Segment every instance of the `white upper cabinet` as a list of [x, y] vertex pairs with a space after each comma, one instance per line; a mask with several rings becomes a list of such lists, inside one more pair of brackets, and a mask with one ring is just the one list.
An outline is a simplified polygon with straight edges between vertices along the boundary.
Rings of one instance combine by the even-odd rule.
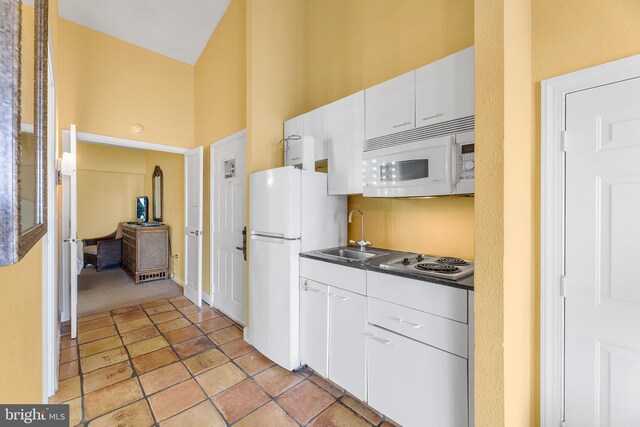
[[293, 135], [300, 137], [304, 136], [303, 121], [303, 115], [299, 115], [284, 122], [284, 140], [285, 138], [284, 147], [285, 151], [284, 156], [284, 161], [285, 165], [297, 165], [303, 163], [303, 147], [301, 138], [289, 141], [285, 141]]
[[285, 121], [284, 124], [284, 137], [285, 139], [293, 135], [302, 136], [304, 135], [303, 119], [303, 115], [298, 116]]
[[370, 139], [403, 131], [415, 128], [415, 70], [384, 82], [365, 90], [366, 106], [366, 139]]
[[327, 140], [328, 136], [327, 119], [327, 106], [323, 106], [310, 112], [303, 114], [303, 123], [304, 135], [314, 137], [315, 141], [315, 160], [317, 161], [327, 159]]
[[474, 48], [470, 47], [416, 70], [416, 128], [432, 124], [474, 115]]
[[326, 106], [328, 162], [328, 195], [362, 194], [363, 190], [362, 177], [362, 154], [364, 137], [365, 113], [364, 91], [362, 91], [332, 103]]

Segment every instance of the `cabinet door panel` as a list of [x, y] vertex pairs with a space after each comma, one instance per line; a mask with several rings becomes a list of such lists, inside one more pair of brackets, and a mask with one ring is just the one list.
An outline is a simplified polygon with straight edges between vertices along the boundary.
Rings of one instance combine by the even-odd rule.
[[416, 70], [416, 127], [426, 126], [433, 123], [437, 123], [474, 115], [474, 49], [471, 47]]
[[322, 106], [322, 107], [304, 114], [304, 135], [314, 137], [315, 141], [315, 161], [327, 159], [327, 106]]
[[328, 373], [328, 355], [327, 351], [328, 341], [328, 288], [326, 285], [303, 278], [300, 278], [300, 353], [301, 361], [322, 376], [327, 377]]
[[330, 195], [362, 194], [362, 153], [364, 137], [364, 123], [365, 119], [364, 102], [364, 92], [362, 91], [328, 105], [327, 110], [328, 175], [328, 191]]
[[[297, 139], [285, 142], [285, 152], [284, 157], [285, 161], [285, 165], [296, 165], [302, 163], [303, 156], [302, 147], [302, 140]], [[288, 138], [294, 135], [300, 137], [304, 136], [303, 120], [303, 116], [299, 115], [284, 122], [284, 139]]]
[[405, 427], [419, 426], [464, 427], [469, 426], [468, 413], [467, 360], [383, 329], [368, 324], [367, 328], [368, 394], [368, 404]]
[[329, 287], [329, 378], [361, 400], [366, 401], [366, 357], [365, 348], [366, 342], [365, 338], [366, 328], [366, 297], [340, 289]]
[[382, 83], [365, 90], [366, 126], [366, 139], [370, 139], [415, 128], [415, 70], [407, 73]]

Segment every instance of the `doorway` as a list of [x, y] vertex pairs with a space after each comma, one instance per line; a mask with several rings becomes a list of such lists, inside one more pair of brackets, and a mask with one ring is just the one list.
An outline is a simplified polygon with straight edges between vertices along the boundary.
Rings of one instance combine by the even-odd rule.
[[543, 426], [595, 426], [640, 425], [640, 337], [636, 325], [640, 323], [640, 292], [637, 283], [640, 266], [637, 262], [637, 243], [640, 237], [637, 213], [640, 206], [640, 173], [634, 158], [640, 151], [640, 55], [542, 82], [543, 96], [541, 283], [541, 421]]
[[[157, 299], [185, 294], [196, 302], [201, 300], [198, 279], [193, 283], [195, 294], [186, 291], [186, 273], [190, 264], [194, 264], [196, 272], [201, 262], [201, 252], [198, 247], [186, 255], [186, 217], [199, 215], [187, 206], [187, 194], [202, 194], [202, 185], [193, 185], [185, 176], [201, 176], [203, 169], [192, 171], [185, 158], [195, 150], [195, 159], [201, 158], [197, 149], [193, 150], [76, 132], [73, 125], [70, 131], [63, 131], [63, 150], [67, 165], [63, 162], [63, 205], [62, 238], [66, 240], [63, 263], [64, 273], [62, 296], [63, 320], [70, 320], [72, 332], [75, 336], [78, 317]], [[160, 193], [152, 187], [157, 182], [163, 187], [162, 204], [154, 204], [153, 195]], [[136, 221], [141, 196], [147, 211], [143, 221]], [[157, 177], [162, 173], [162, 183]], [[194, 208], [201, 209], [201, 203]]]
[[210, 265], [213, 306], [240, 324], [246, 325], [246, 269], [247, 251], [246, 216], [246, 130], [242, 130], [211, 145], [210, 187], [211, 231]]

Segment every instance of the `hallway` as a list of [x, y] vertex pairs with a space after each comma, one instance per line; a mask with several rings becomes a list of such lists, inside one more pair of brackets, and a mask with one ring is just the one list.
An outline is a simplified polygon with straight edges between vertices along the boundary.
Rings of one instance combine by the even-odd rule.
[[108, 426], [223, 426], [227, 425], [248, 426], [393, 426], [362, 403], [308, 369], [293, 373], [280, 368], [242, 340], [242, 327], [212, 308], [205, 306], [200, 310], [183, 296], [177, 296], [79, 318], [78, 339], [70, 339], [68, 326], [63, 327], [60, 361], [60, 388], [49, 403], [69, 403], [71, 425]]

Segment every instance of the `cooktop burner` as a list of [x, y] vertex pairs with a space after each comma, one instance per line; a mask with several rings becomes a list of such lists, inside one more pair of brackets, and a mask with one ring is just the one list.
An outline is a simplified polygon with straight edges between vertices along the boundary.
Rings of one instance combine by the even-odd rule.
[[436, 263], [440, 264], [444, 264], [452, 266], [461, 265], [466, 265], [470, 264], [466, 261], [462, 259], [458, 258], [444, 257], [442, 257], [438, 259], [437, 258]]
[[418, 254], [407, 253], [404, 257], [379, 265], [382, 268], [390, 270], [408, 272], [427, 276], [443, 278], [454, 280], [459, 280], [473, 274], [474, 269], [473, 262], [451, 257], [440, 257]]
[[443, 264], [438, 262], [436, 263], [420, 263], [415, 265], [415, 268], [419, 270], [435, 272], [452, 273], [460, 271], [459, 268], [452, 265]]

